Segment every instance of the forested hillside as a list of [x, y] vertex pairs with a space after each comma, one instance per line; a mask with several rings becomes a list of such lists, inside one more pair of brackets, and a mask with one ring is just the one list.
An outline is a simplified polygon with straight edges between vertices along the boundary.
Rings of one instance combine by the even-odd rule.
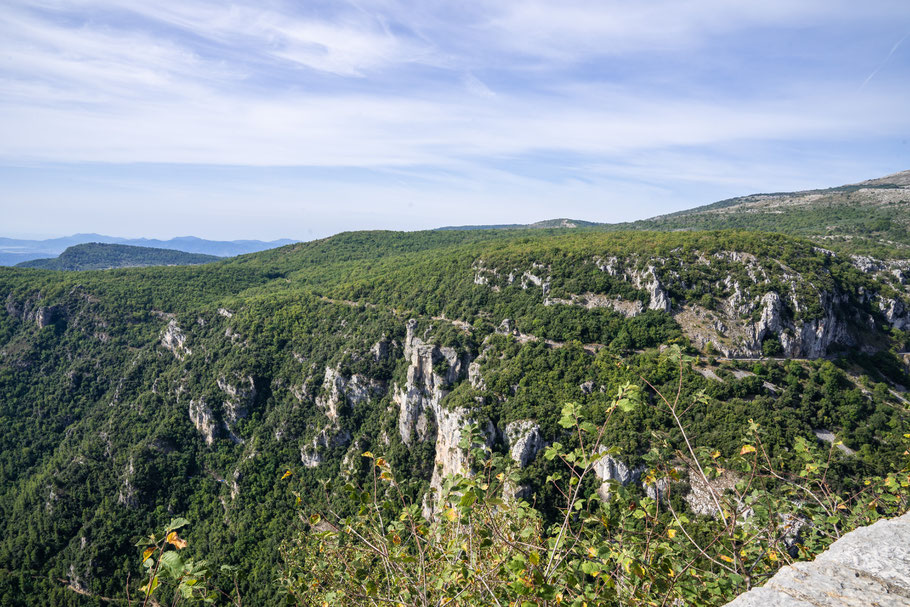
[[74, 271], [169, 265], [193, 265], [213, 262], [220, 258], [214, 256], [159, 248], [97, 243], [88, 243], [74, 246], [68, 248], [56, 258], [32, 260], [16, 264], [21, 267], [55, 270]]
[[[750, 423], [761, 427], [769, 461], [796, 474], [802, 465], [792, 453], [800, 440], [830, 457], [827, 482], [842, 491], [863, 492], [862, 479], [901, 469], [909, 416], [905, 399], [910, 323], [910, 270], [904, 262], [842, 256], [795, 237], [747, 232], [613, 232], [579, 229], [348, 233], [199, 266], [140, 268], [72, 273], [0, 268], [0, 604], [101, 605], [101, 597], [123, 597], [128, 578], [140, 577], [136, 540], [179, 516], [192, 522], [182, 532], [194, 556], [238, 567], [238, 587], [247, 605], [284, 605], [275, 581], [285, 565], [279, 546], [296, 536], [297, 511], [357, 510], [341, 485], [369, 481], [373, 465], [363, 452], [380, 455], [394, 468], [402, 492], [430, 516], [447, 475], [467, 470], [461, 437], [465, 424], [476, 421], [490, 450], [512, 458], [518, 471], [512, 495], [534, 501], [546, 521], [556, 521], [558, 496], [549, 480], [562, 464], [542, 455], [546, 444], [573, 440], [562, 421], [568, 401], [591, 412], [612, 455], [584, 490], [592, 495], [612, 481], [644, 495], [642, 475], [652, 446], [683, 450], [685, 438], [665, 409], [646, 405], [608, 418], [605, 413], [620, 386], [637, 385], [646, 402], [656, 402], [658, 389], [695, 403], [685, 412], [688, 435], [717, 458], [738, 456]], [[693, 518], [719, 516], [686, 488], [678, 505]], [[660, 354], [669, 345], [695, 357], [680, 366]]]
[[788, 234], [810, 238], [824, 246], [843, 253], [906, 258], [910, 257], [910, 170], [880, 178], [833, 188], [799, 192], [756, 194], [722, 201], [696, 208], [632, 223], [609, 226], [613, 229], [677, 230], [746, 229]]

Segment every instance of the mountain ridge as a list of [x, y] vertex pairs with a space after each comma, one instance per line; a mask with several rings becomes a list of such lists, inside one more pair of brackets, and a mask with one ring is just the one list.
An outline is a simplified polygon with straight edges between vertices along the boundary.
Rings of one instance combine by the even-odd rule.
[[881, 256], [910, 257], [910, 170], [860, 182], [838, 186], [789, 192], [756, 193], [735, 197], [637, 221], [616, 223], [602, 223], [576, 220], [556, 219], [527, 224], [476, 226], [451, 226], [439, 229], [446, 230], [585, 228], [600, 230], [657, 230], [661, 231], [727, 229], [741, 229], [783, 233], [809, 238], [838, 252]]

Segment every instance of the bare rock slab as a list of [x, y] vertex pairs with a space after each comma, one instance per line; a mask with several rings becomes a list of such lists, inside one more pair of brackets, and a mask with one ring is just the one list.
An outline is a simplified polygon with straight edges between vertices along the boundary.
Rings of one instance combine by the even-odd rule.
[[901, 517], [884, 521], [848, 533], [813, 561], [797, 563], [779, 570], [763, 587], [753, 589], [729, 603], [726, 607], [910, 607], [910, 512]]

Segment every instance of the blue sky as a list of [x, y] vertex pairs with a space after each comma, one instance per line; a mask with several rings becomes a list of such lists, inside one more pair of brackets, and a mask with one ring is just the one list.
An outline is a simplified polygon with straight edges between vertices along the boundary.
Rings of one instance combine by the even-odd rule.
[[831, 186], [910, 169], [910, 1], [796, 0], [483, 1], [463, 2], [372, 0], [345, 2], [221, 1], [5, 0], [0, 15], [0, 235], [34, 236], [94, 232], [131, 237], [312, 238], [352, 229], [421, 229], [453, 224], [529, 222], [558, 216], [610, 222], [637, 219], [747, 193]]

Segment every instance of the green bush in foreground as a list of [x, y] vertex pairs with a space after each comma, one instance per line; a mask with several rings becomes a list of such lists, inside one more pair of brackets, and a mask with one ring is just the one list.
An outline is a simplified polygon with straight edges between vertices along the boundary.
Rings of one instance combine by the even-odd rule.
[[[513, 497], [520, 478], [510, 460], [487, 449], [477, 425], [466, 429], [460, 445], [468, 455], [468, 473], [445, 479], [438, 504], [415, 504], [405, 496], [388, 461], [371, 453], [372, 482], [370, 487], [345, 486], [354, 514], [305, 513], [298, 494], [300, 528], [280, 549], [284, 569], [274, 592], [286, 595], [288, 606], [470, 606], [721, 605], [773, 575], [782, 564], [813, 558], [840, 536], [856, 528], [906, 511], [910, 503], [910, 459], [900, 472], [864, 481], [863, 489], [850, 493], [838, 490], [827, 479], [838, 443], [825, 452], [805, 439], [798, 439], [792, 451], [800, 463], [798, 474], [783, 473], [762, 442], [763, 429], [750, 420], [738, 455], [726, 459], [710, 448], [692, 445], [686, 430], [687, 413], [706, 396], [696, 395], [693, 402], [681, 402], [680, 393], [668, 396], [640, 378], [651, 394], [632, 384], [621, 387], [604, 412], [570, 403], [562, 408], [559, 424], [566, 432], [543, 453], [547, 459], [562, 462], [565, 470], [546, 479], [562, 499], [558, 520], [549, 524], [535, 507]], [[152, 536], [140, 543], [147, 580], [139, 592], [141, 605], [197, 602], [242, 605], [239, 593], [218, 590], [202, 562], [184, 561], [177, 553], [186, 544], [175, 531], [187, 521], [176, 519], [159, 539]], [[664, 436], [654, 434], [641, 485], [599, 484], [593, 469], [600, 459], [618, 454], [601, 443], [610, 417], [629, 413], [640, 406], [665, 409], [683, 437], [684, 450], [672, 450]], [[695, 515], [681, 498], [697, 486], [713, 515]], [[682, 367], [691, 361], [671, 347], [668, 357]], [[434, 513], [428, 518], [422, 513], [429, 505]], [[289, 470], [281, 481], [295, 478]], [[605, 419], [596, 426], [590, 419]]]
[[[560, 521], [548, 527], [538, 512], [525, 502], [508, 498], [518, 478], [502, 458], [485, 449], [476, 428], [466, 434], [461, 446], [470, 452], [473, 472], [446, 480], [435, 517], [423, 518], [419, 504], [409, 502], [399, 488], [394, 472], [384, 458], [365, 453], [373, 462], [373, 485], [367, 489], [347, 485], [350, 498], [360, 509], [346, 518], [331, 512], [301, 517], [307, 527], [281, 549], [285, 564], [281, 585], [295, 605], [384, 605], [407, 606], [478, 605], [718, 605], [765, 581], [784, 563], [812, 558], [847, 531], [908, 509], [908, 471], [867, 480], [863, 491], [841, 495], [825, 480], [832, 455], [801, 439], [793, 448], [803, 467], [796, 477], [779, 472], [762, 445], [762, 428], [750, 422], [740, 454], [727, 460], [711, 449], [691, 445], [685, 432], [687, 405], [656, 391], [656, 405], [648, 405], [636, 386], [625, 386], [608, 407], [607, 418], [644, 406], [665, 407], [686, 439], [686, 451], [673, 452], [658, 445], [645, 457], [648, 468], [642, 479], [646, 491], [612, 482], [606, 500], [594, 492], [594, 464], [612, 453], [601, 446], [604, 427], [588, 421], [594, 412], [570, 403], [563, 408], [560, 422], [567, 440], [549, 446], [544, 456], [565, 463], [565, 473], [547, 478], [563, 498]], [[714, 517], [685, 513], [680, 496], [686, 478], [705, 489], [714, 507]], [[736, 478], [727, 492], [720, 491], [722, 478]], [[677, 349], [669, 355], [684, 362]]]

